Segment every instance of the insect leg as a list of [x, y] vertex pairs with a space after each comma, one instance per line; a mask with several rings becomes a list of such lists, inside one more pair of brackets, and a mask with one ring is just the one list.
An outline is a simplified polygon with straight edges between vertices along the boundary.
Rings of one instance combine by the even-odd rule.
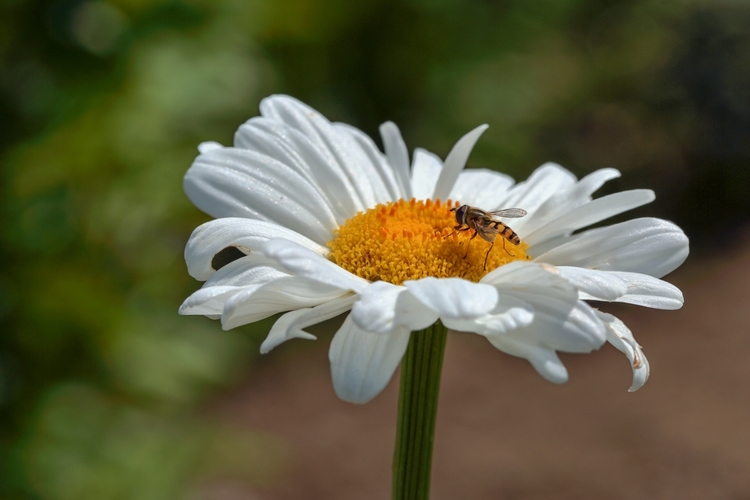
[[458, 232], [463, 232], [467, 231], [471, 229], [471, 227], [468, 227], [468, 226], [462, 229], [460, 228], [463, 227], [459, 225], [454, 227], [454, 231], [448, 235], [444, 236], [444, 239], [449, 237]]
[[486, 255], [485, 258], [483, 270], [486, 270], [486, 265], [490, 251], [491, 251], [494, 245], [494, 240], [488, 250]]
[[475, 230], [474, 234], [472, 236], [469, 240], [467, 244], [467, 249], [465, 254], [464, 259], [467, 257], [469, 249], [470, 242], [478, 235], [478, 232]]
[[503, 245], [503, 248], [506, 253], [510, 256], [512, 256], [513, 255], [509, 253], [511, 252], [508, 252], [505, 246], [505, 239], [504, 237], [502, 241]]

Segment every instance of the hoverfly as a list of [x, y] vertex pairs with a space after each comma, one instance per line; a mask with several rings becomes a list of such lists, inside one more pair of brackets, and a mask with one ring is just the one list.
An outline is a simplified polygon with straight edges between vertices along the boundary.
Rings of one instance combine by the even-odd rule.
[[[455, 212], [456, 225], [453, 232], [446, 236], [446, 238], [457, 232], [461, 232], [470, 230], [474, 230], [474, 233], [470, 239], [469, 242], [478, 235], [491, 244], [487, 252], [484, 263], [485, 270], [489, 254], [493, 247], [497, 235], [500, 234], [503, 239], [503, 249], [508, 253], [505, 247], [505, 240], [509, 241], [515, 245], [519, 245], [521, 240], [515, 232], [508, 226], [495, 218], [499, 217], [518, 218], [523, 217], [528, 213], [524, 210], [519, 208], [511, 208], [492, 211], [485, 211], [476, 207], [472, 207], [467, 205], [462, 205], [449, 211]], [[467, 251], [465, 257], [468, 255], [468, 244]]]

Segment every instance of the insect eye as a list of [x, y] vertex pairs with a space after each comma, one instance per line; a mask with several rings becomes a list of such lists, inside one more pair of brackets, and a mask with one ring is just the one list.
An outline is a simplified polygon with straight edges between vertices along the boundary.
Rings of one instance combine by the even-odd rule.
[[455, 219], [456, 217], [457, 222], [462, 223], [465, 211], [466, 211], [466, 205], [463, 205], [457, 209], [456, 212]]

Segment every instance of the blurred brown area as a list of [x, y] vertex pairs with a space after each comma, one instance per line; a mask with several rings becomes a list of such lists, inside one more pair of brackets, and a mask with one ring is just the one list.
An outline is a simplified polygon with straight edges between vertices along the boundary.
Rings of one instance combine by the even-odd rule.
[[[750, 365], [747, 361], [750, 311], [745, 305], [750, 294], [750, 237], [729, 255], [687, 265], [668, 277], [684, 291], [686, 306], [678, 311], [653, 311], [630, 306], [602, 307], [620, 317], [633, 331], [652, 365], [652, 376], [641, 390], [628, 394], [630, 370], [625, 357], [609, 345], [591, 355], [561, 355], [571, 375], [568, 383], [558, 386], [544, 381], [525, 361], [502, 354], [477, 335], [458, 333], [449, 334], [442, 382], [433, 465], [432, 498], [442, 500], [462, 498], [481, 499], [737, 499], [750, 498]], [[266, 429], [282, 439], [290, 460], [267, 489], [228, 488], [219, 480], [206, 489], [206, 498], [227, 500], [262, 499], [387, 499], [390, 494], [390, 467], [394, 443], [398, 375], [381, 395], [364, 407], [340, 402], [334, 395], [327, 366], [328, 336], [324, 335], [310, 346], [283, 345], [262, 360], [239, 389], [216, 400], [206, 410], [235, 425]]]

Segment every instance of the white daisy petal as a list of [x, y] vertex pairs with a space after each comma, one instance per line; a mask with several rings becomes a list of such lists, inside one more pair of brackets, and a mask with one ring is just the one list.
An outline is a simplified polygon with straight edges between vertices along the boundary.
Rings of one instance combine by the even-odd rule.
[[361, 292], [359, 299], [352, 308], [352, 319], [361, 328], [369, 332], [384, 333], [389, 333], [398, 328], [406, 328], [411, 331], [421, 330], [433, 324], [438, 318], [438, 314], [418, 300], [404, 287], [391, 284], [380, 280], [370, 285]]
[[236, 147], [252, 150], [277, 160], [292, 168], [311, 183], [325, 188], [322, 193], [334, 213], [339, 224], [343, 224], [350, 215], [366, 208], [358, 193], [347, 177], [335, 163], [331, 163], [315, 146], [310, 139], [298, 130], [277, 121], [262, 117], [257, 117], [248, 121], [240, 127], [236, 133], [234, 142]]
[[679, 227], [668, 221], [650, 218], [641, 218], [602, 228], [593, 229], [569, 238], [567, 242], [534, 258], [534, 261], [550, 263], [556, 265], [575, 266], [592, 269], [633, 272], [660, 277], [677, 268], [688, 256], [688, 239]]
[[458, 318], [442, 318], [444, 325], [453, 330], [477, 333], [481, 335], [492, 335], [503, 333], [530, 325], [534, 318], [534, 309], [532, 305], [515, 297], [504, 295], [500, 295], [494, 308], [485, 315], [475, 318], [468, 319]]
[[527, 359], [541, 376], [551, 382], [559, 384], [566, 382], [568, 379], [568, 372], [558, 357], [554, 350], [544, 347], [527, 343], [516, 339], [507, 335], [491, 335], [487, 337], [491, 344], [500, 350], [510, 355]]
[[584, 204], [554, 219], [530, 233], [523, 236], [523, 241], [531, 247], [536, 244], [564, 234], [569, 234], [576, 230], [596, 223], [626, 211], [651, 202], [656, 198], [652, 190], [632, 190], [605, 196]]
[[288, 166], [311, 183], [315, 183], [316, 176], [324, 173], [329, 167], [325, 160], [307, 137], [297, 130], [278, 121], [263, 117], [254, 117], [242, 124], [234, 134], [234, 147], [241, 149], [251, 150], [274, 159]]
[[357, 297], [355, 294], [349, 294], [311, 308], [304, 308], [289, 312], [281, 316], [274, 324], [261, 346], [260, 353], [265, 354], [280, 344], [293, 338], [316, 339], [314, 335], [304, 332], [303, 329], [335, 317], [349, 310]]
[[605, 332], [589, 306], [579, 300], [577, 290], [572, 284], [562, 277], [557, 269], [551, 266], [519, 261], [499, 268], [483, 278], [482, 283], [493, 284], [502, 298], [506, 295], [525, 302], [533, 308], [534, 316], [533, 323], [513, 332], [525, 337], [529, 342], [567, 352], [589, 352], [599, 347], [604, 340]]
[[254, 291], [262, 285], [239, 286], [229, 286], [223, 285], [206, 287], [198, 290], [185, 299], [179, 309], [179, 314], [184, 315], [201, 315], [220, 316], [224, 310], [224, 306], [228, 300], [237, 294], [246, 291]]
[[495, 286], [501, 292], [510, 292], [516, 289], [527, 290], [529, 286], [535, 288], [542, 287], [555, 288], [564, 292], [572, 299], [577, 296], [577, 291], [570, 283], [561, 277], [557, 268], [548, 264], [523, 261], [515, 261], [500, 267], [485, 275], [479, 282]]
[[386, 191], [384, 195], [378, 195], [380, 202], [392, 201], [407, 197], [409, 190], [408, 182], [405, 185], [401, 174], [393, 169], [388, 160], [379, 150], [372, 139], [361, 131], [351, 126], [341, 123], [334, 123], [334, 127], [342, 133], [350, 135], [369, 159], [374, 168], [376, 169]]
[[628, 289], [628, 284], [614, 273], [610, 272], [592, 270], [583, 268], [564, 266], [558, 266], [557, 268], [561, 276], [573, 284], [585, 297], [597, 300], [612, 301], [619, 299], [627, 293]]
[[579, 290], [579, 299], [584, 300], [615, 301], [659, 309], [672, 310], [681, 308], [684, 301], [682, 293], [677, 287], [657, 278], [643, 274], [611, 271], [600, 271], [574, 267], [560, 266], [557, 269], [563, 277], [575, 285]]
[[568, 332], [556, 331], [554, 325], [545, 321], [538, 321], [536, 317], [534, 322], [528, 327], [513, 330], [506, 333], [490, 334], [486, 335], [489, 341], [498, 349], [508, 354], [527, 359], [542, 376], [553, 383], [565, 383], [568, 378], [567, 371], [557, 356], [556, 351], [579, 352], [589, 352], [600, 347], [603, 342], [603, 338], [589, 344], [570, 349], [565, 344], [568, 342], [558, 342], [557, 337], [567, 337]]
[[215, 271], [212, 266], [212, 260], [216, 254], [228, 247], [234, 247], [246, 254], [259, 250], [264, 243], [275, 238], [281, 238], [293, 241], [321, 255], [325, 255], [329, 252], [327, 248], [292, 230], [270, 222], [241, 218], [228, 217], [212, 220], [197, 227], [191, 235], [185, 249], [185, 257], [189, 274], [197, 280], [207, 280]]
[[200, 153], [208, 153], [206, 152], [216, 149], [220, 149], [224, 147], [219, 143], [214, 141], [206, 141], [198, 145], [198, 149]]
[[683, 294], [676, 286], [654, 277], [639, 273], [617, 272], [610, 272], [608, 273], [616, 276], [627, 284], [627, 292], [616, 301], [652, 308], [668, 310], [675, 310], [681, 308], [684, 302]]
[[526, 181], [518, 183], [508, 191], [506, 196], [501, 201], [502, 208], [516, 207], [525, 209], [530, 215], [524, 218], [515, 220], [512, 226], [518, 234], [524, 234], [523, 229], [526, 225], [533, 222], [535, 212], [543, 205], [545, 201], [554, 196], [559, 192], [567, 189], [575, 184], [576, 179], [573, 174], [558, 165], [551, 163], [547, 163], [536, 169]]
[[481, 125], [463, 136], [454, 146], [446, 158], [434, 191], [432, 195], [432, 199], [447, 200], [451, 191], [453, 188], [460, 173], [464, 168], [473, 147], [481, 135], [488, 127], [487, 125]]
[[499, 208], [498, 204], [505, 196], [507, 191], [514, 183], [513, 179], [509, 176], [485, 169], [469, 169], [461, 172], [449, 196], [450, 199], [459, 201], [460, 203], [478, 207], [488, 210], [493, 210]]
[[239, 292], [257, 288], [261, 285], [290, 275], [273, 267], [273, 261], [259, 254], [253, 254], [236, 260], [225, 266], [214, 274], [204, 283], [202, 288], [189, 296], [180, 307], [179, 313], [185, 315], [199, 315], [221, 316], [226, 301]]
[[270, 221], [291, 229], [323, 245], [338, 226], [327, 201], [317, 186], [311, 184], [299, 174], [279, 161], [253, 151], [234, 148], [214, 149], [198, 156], [184, 177], [184, 189], [191, 201], [203, 211], [215, 217], [242, 217]]
[[319, 283], [333, 286], [342, 290], [351, 290], [359, 293], [368, 286], [370, 282], [352, 274], [316, 253], [291, 241], [280, 239], [274, 239], [264, 244], [261, 250], [262, 254], [277, 261], [283, 267], [293, 274], [306, 277]]
[[591, 195], [607, 181], [620, 176], [619, 170], [611, 169], [601, 169], [590, 174], [578, 181], [571, 184], [567, 182], [557, 191], [549, 197], [525, 219], [521, 227], [524, 235], [530, 234], [557, 218], [582, 205], [591, 201]]
[[597, 311], [597, 314], [607, 327], [607, 341], [626, 355], [631, 364], [633, 371], [633, 382], [628, 392], [634, 392], [644, 385], [648, 378], [650, 373], [650, 367], [647, 359], [643, 353], [640, 346], [635, 340], [630, 330], [625, 326], [623, 322], [614, 316], [609, 314]]
[[280, 278], [289, 276], [289, 274], [279, 269], [277, 263], [258, 253], [253, 254], [242, 257], [226, 265], [209, 277], [203, 285], [203, 288], [214, 286], [241, 286], [263, 284]]
[[310, 307], [336, 299], [348, 293], [338, 288], [325, 285], [300, 276], [290, 276], [285, 278], [281, 278], [257, 287], [249, 287], [235, 294], [226, 301], [222, 314], [222, 327], [227, 330], [266, 318], [276, 313], [306, 307]]
[[530, 287], [528, 291], [513, 291], [512, 296], [528, 303], [534, 308], [534, 320], [529, 326], [511, 331], [507, 334], [530, 343], [547, 347], [563, 352], [586, 353], [597, 349], [604, 343], [606, 336], [605, 329], [594, 313], [593, 309], [586, 303], [577, 299], [571, 300], [565, 293], [558, 289], [541, 287], [535, 290]]
[[443, 167], [442, 160], [435, 154], [420, 148], [416, 148], [414, 154], [414, 160], [412, 168], [411, 176], [412, 196], [419, 200], [431, 199], [441, 171]]
[[611, 168], [605, 168], [594, 171], [578, 181], [574, 189], [570, 194], [571, 202], [571, 206], [577, 206], [590, 199], [591, 195], [599, 189], [603, 184], [612, 179], [618, 178], [622, 175], [618, 170]]
[[379, 394], [391, 379], [406, 351], [411, 333], [406, 328], [398, 329], [387, 335], [378, 334], [364, 331], [356, 325], [350, 315], [335, 335], [330, 346], [329, 357], [334, 389], [340, 399], [354, 403], [364, 404]]
[[412, 195], [411, 190], [411, 184], [409, 181], [409, 159], [408, 150], [399, 129], [395, 123], [389, 121], [382, 124], [379, 129], [388, 161], [392, 167], [398, 179], [401, 186], [404, 199], [410, 199]]
[[404, 285], [410, 293], [426, 306], [439, 314], [440, 318], [466, 319], [479, 317], [492, 310], [498, 302], [498, 292], [494, 287], [457, 278], [436, 279], [430, 276], [416, 281], [405, 281]]
[[330, 165], [337, 165], [343, 175], [347, 178], [366, 207], [371, 207], [381, 201], [378, 191], [374, 186], [379, 178], [377, 170], [370, 161], [368, 154], [361, 149], [362, 144], [354, 140], [351, 135], [337, 128], [318, 112], [297, 100], [286, 96], [273, 96], [262, 100], [260, 107], [263, 116], [277, 120], [296, 129], [309, 138]]
[[319, 305], [313, 308], [305, 308], [287, 312], [278, 319], [261, 345], [260, 350], [260, 354], [265, 354], [284, 342], [295, 338], [299, 338], [309, 340], [315, 340], [318, 338], [314, 335], [303, 331], [301, 327], [291, 328], [290, 325], [295, 323], [311, 311], [334, 304], [334, 302], [327, 302]]
[[482, 283], [494, 285], [501, 297], [509, 296], [531, 305], [534, 312], [534, 320], [529, 326], [512, 331], [515, 336], [519, 336], [530, 343], [568, 352], [589, 352], [599, 347], [604, 340], [605, 334], [603, 327], [587, 304], [578, 300], [578, 290], [568, 281], [562, 277], [557, 269], [548, 265], [541, 265], [528, 262], [518, 261], [497, 269], [484, 277]]

